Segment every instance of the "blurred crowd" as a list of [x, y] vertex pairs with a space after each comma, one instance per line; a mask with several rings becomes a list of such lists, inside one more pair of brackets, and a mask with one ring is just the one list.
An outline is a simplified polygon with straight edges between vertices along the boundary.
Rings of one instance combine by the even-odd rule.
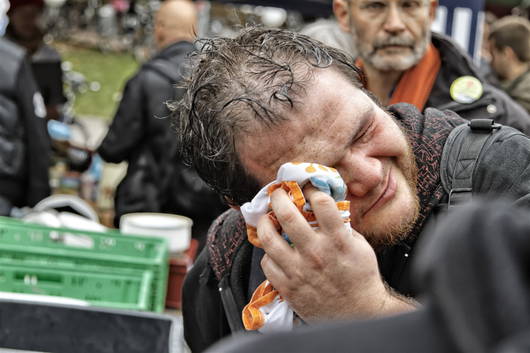
[[[499, 16], [481, 9], [468, 27], [474, 44], [463, 48], [460, 33], [443, 34], [432, 30], [444, 4], [435, 0], [329, 0], [330, 16], [321, 17], [284, 9], [245, 5], [235, 14], [235, 4], [222, 8], [209, 2], [185, 0], [145, 1], [135, 0], [85, 1], [0, 0], [0, 199], [0, 216], [15, 216], [22, 208], [31, 207], [54, 192], [49, 175], [52, 164], [62, 157], [72, 169], [86, 172], [98, 157], [108, 163], [127, 163], [127, 172], [115, 190], [112, 225], [119, 228], [121, 216], [136, 212], [174, 213], [193, 219], [192, 236], [198, 240], [201, 254], [187, 278], [182, 297], [186, 341], [193, 352], [206, 350], [226, 336], [246, 330], [283, 331], [330, 319], [368, 319], [406, 313], [393, 319], [321, 328], [262, 338], [237, 338], [213, 348], [212, 352], [275, 351], [319, 351], [324, 343], [332, 351], [391, 351], [478, 352], [489, 346], [497, 352], [522, 352], [529, 347], [528, 269], [517, 265], [521, 256], [510, 244], [525, 250], [530, 243], [520, 236], [530, 227], [522, 212], [530, 200], [530, 51], [530, 22], [524, 5]], [[96, 150], [74, 144], [64, 134], [72, 120], [66, 112], [65, 67], [53, 41], [66, 40], [72, 28], [96, 32], [102, 42], [112, 37], [121, 39], [127, 48], [149, 47], [151, 54], [125, 84], [108, 131]], [[285, 162], [313, 162], [332, 166], [340, 171], [349, 196], [338, 198], [335, 183], [306, 178], [299, 193], [315, 203], [309, 216], [307, 206], [291, 207], [297, 193], [275, 173]], [[434, 228], [427, 225], [470, 198], [483, 193], [513, 202], [470, 206]], [[499, 276], [492, 254], [498, 249], [504, 257], [498, 263], [522, 275], [513, 278], [511, 293], [499, 292], [487, 276]], [[490, 294], [492, 305], [505, 305], [495, 295], [506, 295], [519, 310], [507, 310], [508, 319], [494, 310], [478, 310], [473, 299], [481, 289]], [[246, 216], [255, 195], [267, 194], [259, 214], [268, 214], [252, 224]], [[352, 203], [348, 232], [335, 213], [344, 201]], [[478, 250], [487, 269], [466, 261], [473, 248], [467, 241], [485, 244]], [[481, 331], [473, 320], [459, 319], [467, 312], [493, 324]], [[455, 265], [442, 272], [445, 258], [473, 269], [462, 274]], [[459, 299], [451, 281], [460, 281], [465, 296]], [[453, 130], [470, 122], [470, 133], [453, 134]], [[416, 311], [421, 293], [429, 297], [429, 304]], [[512, 325], [494, 340], [494, 326]], [[464, 284], [475, 276], [483, 278], [475, 287]], [[406, 336], [412, 332], [431, 336], [410, 340]], [[516, 227], [511, 233], [492, 220]], [[502, 246], [495, 243], [492, 234], [506, 239]], [[249, 330], [248, 317], [261, 320]], [[251, 231], [260, 242], [246, 240]], [[481, 297], [478, 304], [486, 307], [490, 302]], [[390, 339], [382, 343], [373, 332]], [[451, 252], [454, 245], [467, 253]], [[527, 334], [521, 342], [516, 336], [519, 332]], [[460, 326], [456, 333], [447, 322]], [[462, 143], [453, 152], [450, 144]]]

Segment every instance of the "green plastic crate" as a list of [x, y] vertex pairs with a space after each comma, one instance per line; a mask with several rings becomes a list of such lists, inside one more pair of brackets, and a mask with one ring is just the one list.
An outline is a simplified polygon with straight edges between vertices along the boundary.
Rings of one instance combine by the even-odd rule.
[[111, 270], [87, 271], [81, 268], [66, 270], [60, 267], [42, 266], [40, 262], [22, 261], [3, 259], [0, 263], [0, 291], [19, 293], [66, 297], [84, 300], [92, 305], [99, 306], [133, 310], [149, 310], [151, 301], [150, 294], [153, 278], [152, 271], [129, 270], [115, 271]]
[[153, 278], [151, 289], [149, 310], [160, 312], [164, 310], [167, 285], [168, 267], [168, 251], [166, 240], [162, 238], [125, 235], [113, 230], [102, 233], [76, 230], [64, 228], [52, 228], [30, 223], [26, 223], [10, 218], [0, 217], [0, 259], [9, 259], [21, 261], [39, 261], [45, 265], [54, 266], [72, 266], [89, 268], [93, 270], [99, 268], [104, 271], [110, 269], [133, 269], [153, 272]]

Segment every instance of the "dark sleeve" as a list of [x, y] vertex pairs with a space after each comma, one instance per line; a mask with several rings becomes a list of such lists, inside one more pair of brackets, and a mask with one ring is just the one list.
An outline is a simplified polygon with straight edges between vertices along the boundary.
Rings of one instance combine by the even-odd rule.
[[530, 73], [526, 73], [524, 78], [522, 82], [514, 89], [513, 88], [508, 94], [528, 112], [530, 112]]
[[515, 128], [519, 130], [528, 135], [530, 135], [530, 116], [526, 110], [524, 109], [503, 91], [492, 86], [487, 87], [493, 92], [504, 113], [495, 118], [495, 121], [504, 125], [510, 126]]
[[224, 313], [223, 307], [218, 290], [217, 281], [211, 268], [208, 263], [208, 259], [207, 246], [201, 252], [195, 263], [187, 275], [184, 282], [182, 296], [182, 307], [184, 331], [184, 336], [187, 343], [193, 353], [201, 352], [225, 336], [229, 335], [230, 331]]
[[38, 93], [36, 84], [33, 77], [29, 63], [24, 60], [20, 67], [17, 77], [16, 90], [15, 94], [18, 99], [25, 132], [25, 142], [27, 149], [26, 159], [27, 165], [27, 179], [26, 202], [27, 206], [34, 206], [37, 202], [46, 197], [50, 194], [49, 178], [48, 174], [49, 172], [51, 152], [51, 146], [44, 117], [45, 111], [41, 95]]
[[66, 98], [63, 92], [63, 75], [60, 61], [46, 61], [44, 62], [33, 62], [32, 67], [35, 79], [43, 96], [46, 105], [49, 106], [66, 103]]
[[477, 168], [474, 180], [477, 183], [474, 188], [480, 193], [516, 200], [516, 204], [528, 207], [530, 207], [530, 138], [523, 134], [515, 130], [508, 127], [502, 127], [509, 132], [505, 138], [500, 138], [487, 149], [483, 154], [480, 164]]
[[143, 122], [144, 108], [143, 110], [144, 98], [142, 80], [142, 75], [137, 75], [128, 81], [124, 89], [122, 99], [113, 120], [105, 137], [99, 147], [98, 152], [105, 161], [113, 163], [119, 163], [126, 160], [132, 150], [140, 141], [145, 127]]

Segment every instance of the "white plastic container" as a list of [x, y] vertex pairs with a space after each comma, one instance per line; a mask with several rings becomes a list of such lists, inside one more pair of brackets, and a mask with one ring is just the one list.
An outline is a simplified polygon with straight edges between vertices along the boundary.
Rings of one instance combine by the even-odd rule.
[[191, 233], [193, 222], [190, 218], [178, 215], [158, 213], [131, 213], [121, 216], [120, 221], [120, 231], [125, 234], [131, 234], [147, 236], [156, 236], [168, 239], [167, 240], [170, 253], [177, 253], [186, 251], [190, 247]]

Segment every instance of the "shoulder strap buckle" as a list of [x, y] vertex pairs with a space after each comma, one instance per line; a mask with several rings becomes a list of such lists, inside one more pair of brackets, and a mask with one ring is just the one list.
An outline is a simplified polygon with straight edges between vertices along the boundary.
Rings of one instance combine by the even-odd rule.
[[495, 129], [499, 129], [501, 126], [500, 124], [496, 124], [493, 119], [474, 119], [468, 122], [468, 126], [470, 127], [473, 132], [484, 132], [488, 133]]
[[472, 188], [455, 188], [450, 190], [449, 195], [448, 204], [448, 208], [451, 208], [467, 202], [471, 200], [472, 194]]

